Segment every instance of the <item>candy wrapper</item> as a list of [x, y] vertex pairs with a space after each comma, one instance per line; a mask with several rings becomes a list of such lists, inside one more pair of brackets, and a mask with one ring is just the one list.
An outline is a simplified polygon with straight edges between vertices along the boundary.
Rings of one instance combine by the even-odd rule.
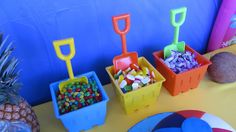
[[164, 60], [163, 60], [166, 65], [174, 72], [177, 74], [180, 73], [184, 72], [189, 70], [200, 66], [196, 60], [196, 55], [188, 51], [184, 52], [172, 51], [171, 54], [171, 56], [169, 57]]
[[131, 64], [128, 68], [122, 71], [123, 70], [119, 70], [114, 76], [116, 83], [121, 89], [123, 93], [126, 93], [131, 91], [136, 90], [142, 87], [153, 83], [156, 82], [155, 79], [155, 75], [153, 71], [151, 71], [146, 67], [139, 67], [139, 66], [135, 64]]

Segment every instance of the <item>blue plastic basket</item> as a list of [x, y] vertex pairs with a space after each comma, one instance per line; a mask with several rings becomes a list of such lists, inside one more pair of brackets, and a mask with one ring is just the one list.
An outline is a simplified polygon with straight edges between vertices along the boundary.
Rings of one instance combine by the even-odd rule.
[[67, 130], [72, 132], [76, 131], [87, 130], [91, 128], [96, 125], [101, 125], [105, 123], [106, 113], [106, 109], [107, 103], [109, 100], [109, 98], [106, 93], [95, 72], [92, 71], [75, 77], [78, 77], [83, 76], [92, 77], [95, 79], [99, 89], [102, 95], [102, 101], [96, 103], [79, 109], [62, 115], [60, 115], [59, 110], [57, 103], [56, 97], [56, 93], [59, 89], [59, 83], [66, 80], [63, 80], [50, 84], [50, 88], [52, 99], [54, 110], [55, 116], [62, 121], [62, 122], [64, 126]]

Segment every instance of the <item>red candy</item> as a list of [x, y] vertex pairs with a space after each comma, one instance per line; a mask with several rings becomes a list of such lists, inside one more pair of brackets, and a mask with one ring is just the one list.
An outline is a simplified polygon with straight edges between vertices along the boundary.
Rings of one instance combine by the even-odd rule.
[[128, 85], [130, 85], [134, 82], [133, 81], [128, 79], [129, 78], [125, 78], [126, 81]]
[[138, 65], [134, 64], [132, 64], [130, 65], [131, 69], [135, 69], [136, 71], [140, 70]]
[[79, 97], [76, 97], [75, 100], [78, 101], [79, 101]]
[[72, 92], [72, 89], [70, 89], [66, 90], [70, 93]]
[[96, 97], [98, 96], [95, 97], [96, 101], [102, 100], [101, 99], [101, 97]]
[[69, 100], [73, 100], [73, 98], [71, 97], [69, 97]]
[[79, 103], [78, 106], [80, 108], [83, 106], [81, 105], [83, 104]]
[[81, 90], [80, 89], [76, 89], [76, 92], [80, 92]]
[[92, 89], [90, 88], [88, 89], [89, 93], [93, 93]]

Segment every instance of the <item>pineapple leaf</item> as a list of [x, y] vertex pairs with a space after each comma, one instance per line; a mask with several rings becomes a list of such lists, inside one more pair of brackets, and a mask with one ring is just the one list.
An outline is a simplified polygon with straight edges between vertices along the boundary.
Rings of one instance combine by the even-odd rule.
[[[11, 54], [14, 49], [15, 48], [10, 47], [12, 46], [12, 41], [5, 49], [5, 51], [4, 49], [0, 55], [2, 55], [0, 57], [3, 55], [7, 54]], [[2, 46], [4, 46], [3, 44]], [[1, 48], [1, 47], [0, 46], [0, 48]]]
[[8, 58], [11, 53], [10, 51], [8, 52], [7, 52], [1, 56], [0, 55], [0, 60], [2, 63], [0, 65], [0, 70], [2, 71], [3, 66], [5, 65], [8, 60]]
[[0, 45], [0, 53], [4, 51], [3, 49], [2, 51], [3, 46], [7, 43], [8, 37], [8, 36], [2, 41], [0, 41], [1, 42]]
[[7, 99], [9, 99], [8, 102], [12, 104], [18, 104], [21, 98], [20, 96], [13, 95], [9, 95], [11, 96]]
[[[13, 58], [12, 59], [11, 54], [14, 49], [13, 47], [12, 49], [12, 42], [8, 43], [7, 41], [8, 37], [5, 39], [4, 39], [2, 43], [0, 43], [0, 83], [0, 104], [7, 103], [14, 104], [18, 104], [20, 100], [19, 89], [21, 86], [20, 82], [19, 84], [18, 81], [19, 71], [17, 71], [17, 67], [19, 63], [18, 60], [19, 59]], [[7, 48], [4, 48], [6, 44], [9, 44], [5, 47]], [[1, 35], [0, 38], [1, 40]]]
[[0, 96], [0, 104], [2, 104], [6, 102], [7, 102], [7, 95], [5, 93], [1, 93]]
[[13, 58], [7, 62], [6, 63], [2, 68], [2, 73], [1, 71], [0, 75], [8, 75], [8, 76], [13, 78], [15, 74], [15, 69], [18, 63], [18, 60], [14, 58]]
[[0, 33], [0, 43], [2, 43], [2, 39], [3, 35], [4, 34]]
[[2, 49], [2, 48], [4, 44], [1, 44], [0, 47], [0, 62], [2, 62], [0, 65], [0, 69], [2, 72], [2, 68], [5, 64], [13, 50], [13, 48], [11, 48], [12, 43], [10, 43], [7, 47], [6, 49]]

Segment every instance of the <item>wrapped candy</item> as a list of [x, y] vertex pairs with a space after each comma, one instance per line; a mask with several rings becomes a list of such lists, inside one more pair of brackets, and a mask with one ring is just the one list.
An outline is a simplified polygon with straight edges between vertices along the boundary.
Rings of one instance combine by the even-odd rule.
[[129, 67], [123, 71], [121, 70], [118, 71], [114, 76], [116, 84], [120, 87], [123, 93], [125, 93], [129, 92], [133, 90], [136, 90], [142, 87], [150, 84], [155, 83], [156, 80], [154, 79], [156, 78], [154, 72], [149, 70], [147, 67], [143, 66], [144, 67], [139, 67], [139, 66], [135, 64], [131, 64], [130, 67]]
[[184, 72], [189, 70], [200, 66], [196, 60], [196, 55], [188, 51], [184, 52], [172, 51], [171, 54], [171, 56], [167, 58], [164, 60], [163, 60], [166, 65], [174, 72], [177, 74], [180, 73]]

